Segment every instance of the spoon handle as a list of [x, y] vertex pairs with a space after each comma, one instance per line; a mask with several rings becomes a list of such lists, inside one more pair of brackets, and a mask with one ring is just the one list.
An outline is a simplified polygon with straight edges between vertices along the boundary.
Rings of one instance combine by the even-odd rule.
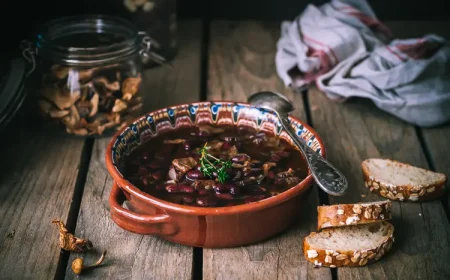
[[319, 187], [329, 194], [336, 196], [342, 196], [348, 187], [348, 183], [344, 175], [328, 161], [314, 151], [301, 139], [295, 133], [291, 126], [287, 115], [283, 115], [277, 114], [283, 127], [293, 141], [298, 147], [305, 157], [308, 165], [315, 180]]

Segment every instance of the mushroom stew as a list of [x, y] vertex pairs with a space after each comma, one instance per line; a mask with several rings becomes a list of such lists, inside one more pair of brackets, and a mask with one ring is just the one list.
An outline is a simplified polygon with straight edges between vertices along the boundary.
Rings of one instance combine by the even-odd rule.
[[159, 135], [135, 150], [126, 158], [125, 177], [139, 189], [155, 197], [174, 203], [193, 206], [206, 207], [217, 207], [230, 206], [255, 202], [274, 196], [296, 185], [307, 176], [307, 166], [302, 154], [285, 140], [270, 134], [247, 127], [223, 126], [200, 126], [180, 129]]

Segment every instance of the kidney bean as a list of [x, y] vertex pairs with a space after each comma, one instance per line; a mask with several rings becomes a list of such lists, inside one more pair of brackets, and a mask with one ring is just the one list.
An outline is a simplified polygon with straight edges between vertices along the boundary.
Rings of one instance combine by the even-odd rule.
[[192, 144], [190, 141], [185, 141], [183, 144], [183, 148], [186, 150], [191, 150], [193, 145]]
[[151, 169], [159, 169], [163, 167], [164, 163], [162, 160], [153, 160], [155, 161], [151, 161], [147, 166]]
[[267, 175], [267, 179], [268, 178], [271, 180], [275, 179], [275, 175], [276, 176], [274, 171], [269, 171]]
[[219, 199], [227, 200], [231, 200], [234, 199], [233, 195], [232, 195], [229, 193], [215, 193], [215, 196]]
[[253, 184], [256, 182], [256, 178], [252, 177], [247, 177], [249, 178], [245, 178], [241, 180], [235, 182], [236, 185], [239, 186], [245, 186]]
[[141, 159], [145, 161], [149, 160], [149, 155], [148, 151], [143, 151], [141, 155]]
[[192, 204], [195, 200], [195, 198], [191, 196], [184, 196], [183, 198], [183, 202], [184, 202], [188, 204]]
[[201, 156], [201, 155], [196, 152], [192, 152], [190, 155], [190, 157], [194, 158], [196, 161], [200, 161], [199, 160]]
[[276, 162], [278, 162], [282, 159], [281, 156], [280, 156], [275, 153], [274, 153], [272, 154], [271, 155], [271, 161]]
[[251, 186], [244, 188], [245, 193], [248, 194], [264, 194], [268, 191], [263, 187], [257, 186]]
[[231, 187], [235, 186], [231, 184], [227, 184], [219, 183], [214, 186], [213, 187], [214, 190], [219, 193], [225, 193], [230, 192]]
[[162, 161], [169, 156], [161, 150], [157, 151], [154, 155], [154, 159], [161, 161]]
[[151, 180], [147, 177], [142, 177], [141, 180], [142, 185], [144, 186], [148, 186], [150, 184]]
[[255, 177], [263, 173], [263, 170], [259, 168], [250, 168], [246, 170], [244, 170], [243, 175], [245, 177], [253, 177], [251, 176]]
[[265, 198], [265, 195], [255, 195], [251, 196], [247, 196], [249, 197], [245, 198], [244, 203], [246, 204], [254, 202], [259, 201]]
[[152, 177], [156, 180], [158, 181], [162, 179], [163, 179], [164, 174], [162, 174], [164, 173], [160, 170], [157, 171], [152, 173]]
[[223, 142], [221, 149], [222, 147], [222, 150], [229, 150], [232, 146], [232, 144], [228, 141], [224, 141], [226, 142]]
[[149, 174], [149, 171], [144, 167], [140, 166], [137, 173], [140, 175], [145, 176]]
[[250, 159], [250, 158], [251, 157], [246, 154], [236, 154], [238, 155], [234, 155], [231, 159], [232, 162], [241, 162], [241, 163], [246, 161]]
[[195, 168], [194, 170], [188, 171], [186, 174], [186, 178], [191, 180], [204, 179], [205, 177], [203, 173], [197, 169], [197, 171]]
[[283, 151], [278, 151], [276, 154], [281, 157], [288, 157], [290, 156], [290, 152], [289, 151], [281, 150]]
[[155, 190], [160, 191], [164, 190], [165, 189], [165, 185], [163, 184], [156, 184], [155, 186]]
[[140, 159], [131, 159], [133, 160], [129, 160], [128, 163], [129, 165], [133, 167], [137, 167], [141, 166], [142, 162]]
[[165, 144], [164, 146], [163, 144], [162, 151], [163, 153], [168, 155], [168, 154], [172, 153], [173, 149], [174, 151], [175, 145], [173, 144]]
[[234, 186], [230, 187], [230, 193], [234, 195], [239, 195], [240, 193], [240, 188], [238, 186], [232, 185]]
[[220, 159], [225, 161], [228, 160], [228, 155], [220, 155], [219, 158]]
[[167, 192], [172, 193], [191, 193], [195, 192], [195, 191], [194, 187], [186, 185], [180, 185], [182, 184], [176, 185], [171, 184], [173, 185], [168, 185], [165, 187], [167, 191]]
[[197, 192], [199, 195], [206, 195], [210, 192], [208, 190], [204, 189], [198, 189]]
[[258, 168], [262, 167], [263, 163], [262, 161], [256, 160], [252, 160], [250, 164], [251, 167], [254, 168]]
[[215, 206], [217, 203], [217, 199], [215, 197], [211, 196], [201, 196], [203, 197], [199, 197], [196, 199], [196, 203], [200, 206]]

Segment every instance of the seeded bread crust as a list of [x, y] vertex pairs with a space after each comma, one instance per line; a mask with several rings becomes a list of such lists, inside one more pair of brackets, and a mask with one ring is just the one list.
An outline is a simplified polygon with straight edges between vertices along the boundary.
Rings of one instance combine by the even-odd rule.
[[318, 215], [317, 221], [318, 219], [317, 229], [320, 230], [325, 228], [345, 226], [349, 225], [373, 223], [376, 222], [390, 220], [392, 216], [391, 210], [392, 202], [388, 200], [384, 201], [372, 202], [367, 203], [345, 204], [330, 205], [317, 207]]
[[[303, 252], [306, 259], [317, 267], [328, 267], [332, 268], [341, 267], [361, 267], [376, 262], [390, 250], [394, 241], [394, 226], [388, 222], [382, 222], [386, 226], [388, 231], [384, 240], [374, 248], [359, 250], [340, 250], [336, 251], [323, 248], [312, 247], [308, 242], [308, 238], [312, 238], [319, 233], [313, 232], [303, 240]], [[328, 228], [321, 231], [329, 231], [329, 232], [342, 230], [340, 228]]]
[[[443, 180], [425, 185], [414, 186], [412, 185], [396, 185], [384, 182], [382, 182], [370, 173], [367, 164], [370, 159], [366, 159], [362, 164], [363, 178], [365, 182], [365, 186], [371, 191], [391, 200], [400, 201], [407, 201], [416, 202], [433, 200], [442, 196], [445, 191], [445, 185], [447, 181], [447, 177], [445, 174], [434, 172], [443, 176]], [[411, 167], [411, 165], [393, 160], [386, 160], [399, 166]]]

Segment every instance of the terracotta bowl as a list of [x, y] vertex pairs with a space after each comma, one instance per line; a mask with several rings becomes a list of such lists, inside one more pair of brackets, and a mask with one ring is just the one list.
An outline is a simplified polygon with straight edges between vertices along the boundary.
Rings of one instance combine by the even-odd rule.
[[[133, 233], [156, 235], [175, 243], [206, 248], [218, 248], [239, 246], [258, 242], [269, 238], [289, 228], [302, 215], [310, 215], [301, 211], [303, 194], [314, 183], [310, 172], [299, 184], [276, 196], [248, 204], [226, 207], [198, 207], [176, 204], [159, 199], [141, 191], [124, 177], [121, 172], [124, 168], [124, 158], [136, 148], [161, 133], [183, 127], [188, 127], [204, 124], [246, 126], [277, 135], [291, 143], [293, 142], [283, 130], [273, 113], [244, 103], [226, 102], [198, 102], [165, 108], [146, 114], [127, 127], [123, 128], [113, 137], [106, 150], [106, 166], [114, 181], [114, 185], [109, 200], [112, 219], [120, 227]], [[325, 157], [325, 150], [321, 139], [313, 129], [299, 119], [290, 117], [290, 121], [298, 136], [304, 139], [313, 150]], [[127, 208], [121, 205], [127, 200]]]

